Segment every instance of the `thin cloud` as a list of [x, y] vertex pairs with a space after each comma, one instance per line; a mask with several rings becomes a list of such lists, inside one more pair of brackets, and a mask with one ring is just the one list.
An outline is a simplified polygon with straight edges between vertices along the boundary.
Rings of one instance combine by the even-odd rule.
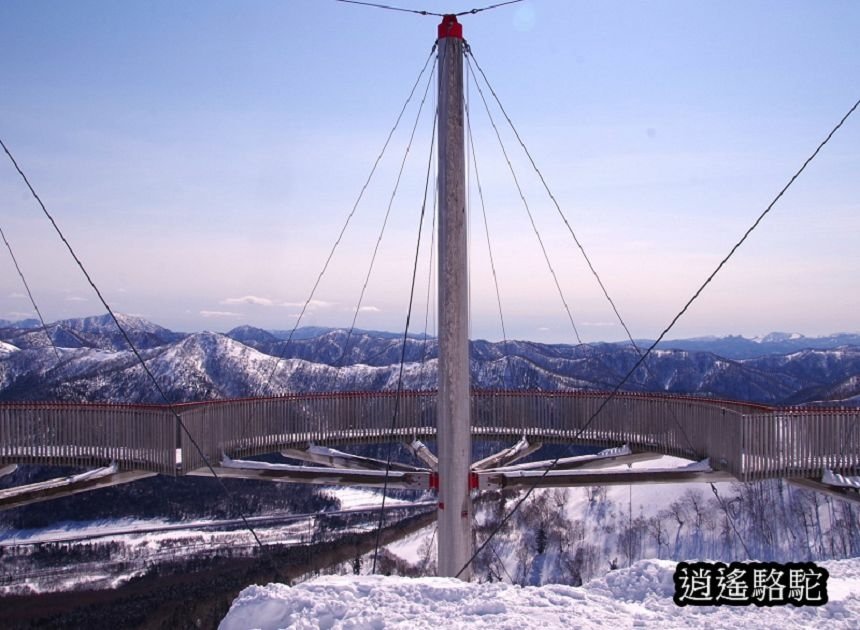
[[69, 296], [65, 298], [65, 301], [72, 302], [89, 302], [88, 298], [86, 298], [78, 296]]
[[227, 298], [221, 301], [220, 304], [227, 305], [236, 305], [245, 304], [263, 306], [272, 306], [276, 303], [268, 298], [251, 295], [234, 298]]
[[226, 311], [220, 311], [202, 310], [198, 312], [202, 317], [207, 318], [225, 318], [240, 317], [240, 314], [238, 313]]
[[8, 294], [7, 298], [14, 299], [22, 299], [27, 297], [25, 294], [16, 292], [15, 292]]
[[[307, 310], [311, 310], [329, 308], [335, 305], [335, 303], [321, 300], [314, 299], [308, 302]], [[301, 308], [305, 306], [305, 302], [284, 302], [281, 306], [296, 308]]]
[[581, 326], [594, 327], [614, 327], [618, 325], [617, 322], [613, 322], [609, 321], [610, 322], [582, 322]]
[[[370, 305], [372, 306], [363, 306], [357, 310], [358, 312], [363, 313], [377, 313], [382, 312], [380, 308]], [[355, 307], [353, 307], [353, 312], [356, 311]]]

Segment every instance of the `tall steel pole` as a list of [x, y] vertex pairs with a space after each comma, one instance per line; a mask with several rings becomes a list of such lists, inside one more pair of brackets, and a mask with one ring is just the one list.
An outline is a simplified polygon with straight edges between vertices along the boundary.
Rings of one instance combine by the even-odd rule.
[[[437, 424], [439, 488], [438, 521], [438, 576], [455, 577], [472, 557], [472, 503], [469, 490], [471, 456], [470, 385], [468, 331], [467, 225], [465, 207], [465, 183], [463, 65], [464, 45], [461, 26], [454, 15], [446, 15], [438, 29], [439, 87], [438, 96], [439, 198], [438, 277], [438, 338], [439, 342]], [[458, 576], [469, 581], [472, 570], [468, 568]]]

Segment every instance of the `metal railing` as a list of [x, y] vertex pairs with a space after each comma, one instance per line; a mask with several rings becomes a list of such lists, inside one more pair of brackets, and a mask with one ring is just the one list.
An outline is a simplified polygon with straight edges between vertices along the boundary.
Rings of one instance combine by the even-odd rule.
[[[629, 444], [631, 448], [699, 460], [709, 456], [712, 465], [744, 481], [772, 477], [818, 477], [826, 468], [842, 474], [860, 473], [860, 427], [850, 428], [860, 421], [860, 409], [774, 408], [746, 403], [692, 397], [623, 393], [608, 399], [602, 392], [473, 391], [472, 396], [472, 434], [479, 439], [528, 437], [536, 442], [572, 442], [602, 446]], [[305, 444], [388, 441], [393, 429], [395, 439], [434, 439], [436, 431], [436, 392], [412, 391], [401, 393], [385, 392], [312, 394], [260, 399], [239, 399], [189, 404], [177, 406], [186, 428], [210, 463], [217, 464], [223, 455], [238, 459]], [[203, 458], [166, 407], [155, 405], [117, 405], [57, 403], [0, 403], [0, 463], [35, 463], [77, 466], [98, 466], [115, 461], [121, 468], [153, 471], [165, 474], [183, 474], [204, 466]]]
[[115, 461], [123, 470], [143, 470], [172, 475], [176, 473], [176, 420], [167, 408], [159, 406], [57, 403], [2, 403], [0, 407], [0, 463], [29, 463], [62, 466], [88, 467], [103, 466]]
[[741, 426], [742, 480], [747, 481], [766, 478], [783, 477], [819, 477], [825, 468], [844, 475], [860, 475], [860, 425], [860, 409], [794, 409], [775, 409], [769, 413], [743, 415]]

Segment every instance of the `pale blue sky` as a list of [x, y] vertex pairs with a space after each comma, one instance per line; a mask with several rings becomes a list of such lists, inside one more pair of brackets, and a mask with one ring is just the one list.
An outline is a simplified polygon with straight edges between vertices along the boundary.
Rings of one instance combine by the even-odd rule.
[[[290, 328], [433, 42], [439, 19], [346, 5], [327, 0], [146, 2], [4, 0], [0, 5], [0, 132], [113, 306], [178, 330], [226, 330], [241, 323], [281, 329]], [[659, 332], [860, 94], [860, 2], [572, 2], [535, 0], [462, 19], [465, 34], [636, 337], [653, 337]], [[847, 123], [677, 327], [671, 337], [787, 330], [810, 334], [860, 330], [860, 115]], [[544, 341], [575, 341], [477, 95], [472, 88], [474, 129], [509, 336]], [[0, 161], [0, 218], [47, 320], [101, 313], [101, 308], [9, 163]], [[432, 121], [424, 114], [358, 323], [363, 328], [402, 330]], [[416, 109], [410, 108], [304, 323], [348, 326]], [[513, 140], [505, 137], [583, 340], [617, 340], [624, 335]], [[472, 185], [472, 337], [501, 338], [476, 190]], [[0, 250], [0, 319], [32, 315], [7, 253]], [[413, 328], [423, 329], [427, 262], [424, 247]], [[440, 11], [470, 9], [481, 2], [402, 2], [404, 6]]]

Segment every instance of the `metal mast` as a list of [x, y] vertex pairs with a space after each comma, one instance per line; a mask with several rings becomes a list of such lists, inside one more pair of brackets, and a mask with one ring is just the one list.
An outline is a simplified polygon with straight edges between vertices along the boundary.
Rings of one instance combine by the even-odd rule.
[[[438, 576], [453, 577], [467, 564], [473, 554], [472, 525], [473, 516], [469, 485], [471, 456], [470, 385], [468, 331], [467, 225], [465, 207], [465, 179], [463, 69], [464, 44], [461, 26], [454, 15], [445, 15], [438, 29], [438, 117], [439, 168], [438, 172], [439, 226], [438, 249], [438, 340], [439, 344], [437, 422], [439, 489], [438, 520]], [[468, 567], [458, 577], [470, 580], [471, 571]]]

